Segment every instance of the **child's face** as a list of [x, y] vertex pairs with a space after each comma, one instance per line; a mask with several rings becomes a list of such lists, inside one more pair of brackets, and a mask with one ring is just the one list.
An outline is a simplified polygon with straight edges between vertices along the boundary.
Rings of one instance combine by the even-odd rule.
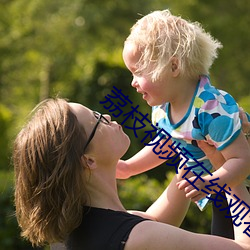
[[136, 88], [137, 92], [141, 94], [142, 94], [142, 98], [149, 104], [147, 105], [153, 106], [160, 105], [168, 101], [168, 98], [166, 94], [167, 84], [168, 86], [167, 73], [165, 76], [164, 81], [162, 80], [157, 80], [153, 82], [151, 78], [151, 74], [150, 74], [146, 72], [136, 72], [138, 68], [137, 64], [141, 56], [141, 52], [135, 48], [135, 46], [130, 43], [125, 43], [125, 45], [123, 51], [123, 59], [125, 64], [128, 69], [132, 74], [133, 78], [131, 83], [132, 87]]

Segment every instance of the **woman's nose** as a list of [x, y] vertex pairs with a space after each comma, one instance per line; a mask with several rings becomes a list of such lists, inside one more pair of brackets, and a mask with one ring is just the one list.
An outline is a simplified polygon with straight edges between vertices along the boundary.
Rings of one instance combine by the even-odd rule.
[[111, 116], [107, 114], [102, 115], [110, 122], [111, 122]]

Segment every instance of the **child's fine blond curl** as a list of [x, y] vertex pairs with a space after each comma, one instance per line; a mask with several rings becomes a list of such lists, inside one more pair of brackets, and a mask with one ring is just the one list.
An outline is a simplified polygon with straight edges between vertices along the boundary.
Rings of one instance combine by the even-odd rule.
[[189, 77], [192, 79], [200, 75], [209, 73], [209, 70], [214, 60], [217, 56], [217, 50], [222, 47], [221, 43], [215, 39], [208, 33], [207, 34], [198, 22], [189, 22], [179, 17], [172, 15], [169, 10], [155, 11], [137, 21], [131, 29], [131, 33], [128, 37], [125, 43], [132, 43], [142, 54], [138, 64], [138, 72], [146, 72], [151, 75], [153, 82], [164, 75], [164, 70], [171, 61], [172, 58], [176, 58], [178, 62], [178, 66], [181, 74]]

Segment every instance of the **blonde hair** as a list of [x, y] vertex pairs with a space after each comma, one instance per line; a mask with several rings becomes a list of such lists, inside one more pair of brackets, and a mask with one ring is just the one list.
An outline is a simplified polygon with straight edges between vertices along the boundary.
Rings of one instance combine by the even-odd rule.
[[82, 219], [83, 206], [85, 203], [86, 192], [84, 187], [83, 174], [84, 168], [81, 157], [86, 140], [86, 135], [84, 129], [80, 125], [76, 117], [71, 111], [67, 102], [62, 99], [50, 99], [43, 102], [37, 106], [32, 117], [25, 127], [19, 133], [14, 143], [13, 157], [13, 161], [15, 173], [15, 196], [16, 214], [18, 222], [22, 230], [22, 236], [29, 240], [34, 245], [42, 245], [55, 242], [61, 242], [65, 240], [71, 231], [79, 225]]
[[[168, 65], [173, 57], [178, 59], [178, 65], [181, 74], [186, 75], [191, 78], [196, 78], [200, 75], [209, 73], [209, 70], [214, 60], [217, 56], [217, 49], [222, 47], [221, 43], [215, 39], [208, 33], [207, 34], [198, 22], [189, 22], [179, 17], [172, 15], [169, 10], [165, 10], [161, 11], [155, 11], [143, 17], [135, 23], [131, 30], [131, 32], [125, 42], [126, 43], [131, 42], [142, 54], [138, 64], [138, 72], [146, 71], [148, 73], [152, 75], [152, 79], [153, 81], [159, 78], [164, 74], [164, 70]], [[153, 69], [148, 65], [153, 63]], [[151, 71], [148, 72], [149, 68]]]

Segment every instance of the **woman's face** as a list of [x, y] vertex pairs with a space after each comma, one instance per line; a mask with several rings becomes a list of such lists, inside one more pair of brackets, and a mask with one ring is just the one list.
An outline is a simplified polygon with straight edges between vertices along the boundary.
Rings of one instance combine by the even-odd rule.
[[122, 157], [127, 150], [130, 144], [129, 137], [124, 133], [121, 125], [114, 121], [111, 121], [111, 117], [108, 115], [103, 115], [104, 118], [101, 118], [98, 123], [99, 117], [91, 110], [80, 104], [74, 103], [68, 103], [73, 113], [76, 115], [79, 122], [84, 128], [87, 136], [87, 140], [89, 139], [91, 134], [96, 127], [93, 137], [86, 149], [86, 151], [94, 152], [94, 154], [101, 156], [103, 160], [108, 159], [113, 159], [117, 158], [118, 159]]

